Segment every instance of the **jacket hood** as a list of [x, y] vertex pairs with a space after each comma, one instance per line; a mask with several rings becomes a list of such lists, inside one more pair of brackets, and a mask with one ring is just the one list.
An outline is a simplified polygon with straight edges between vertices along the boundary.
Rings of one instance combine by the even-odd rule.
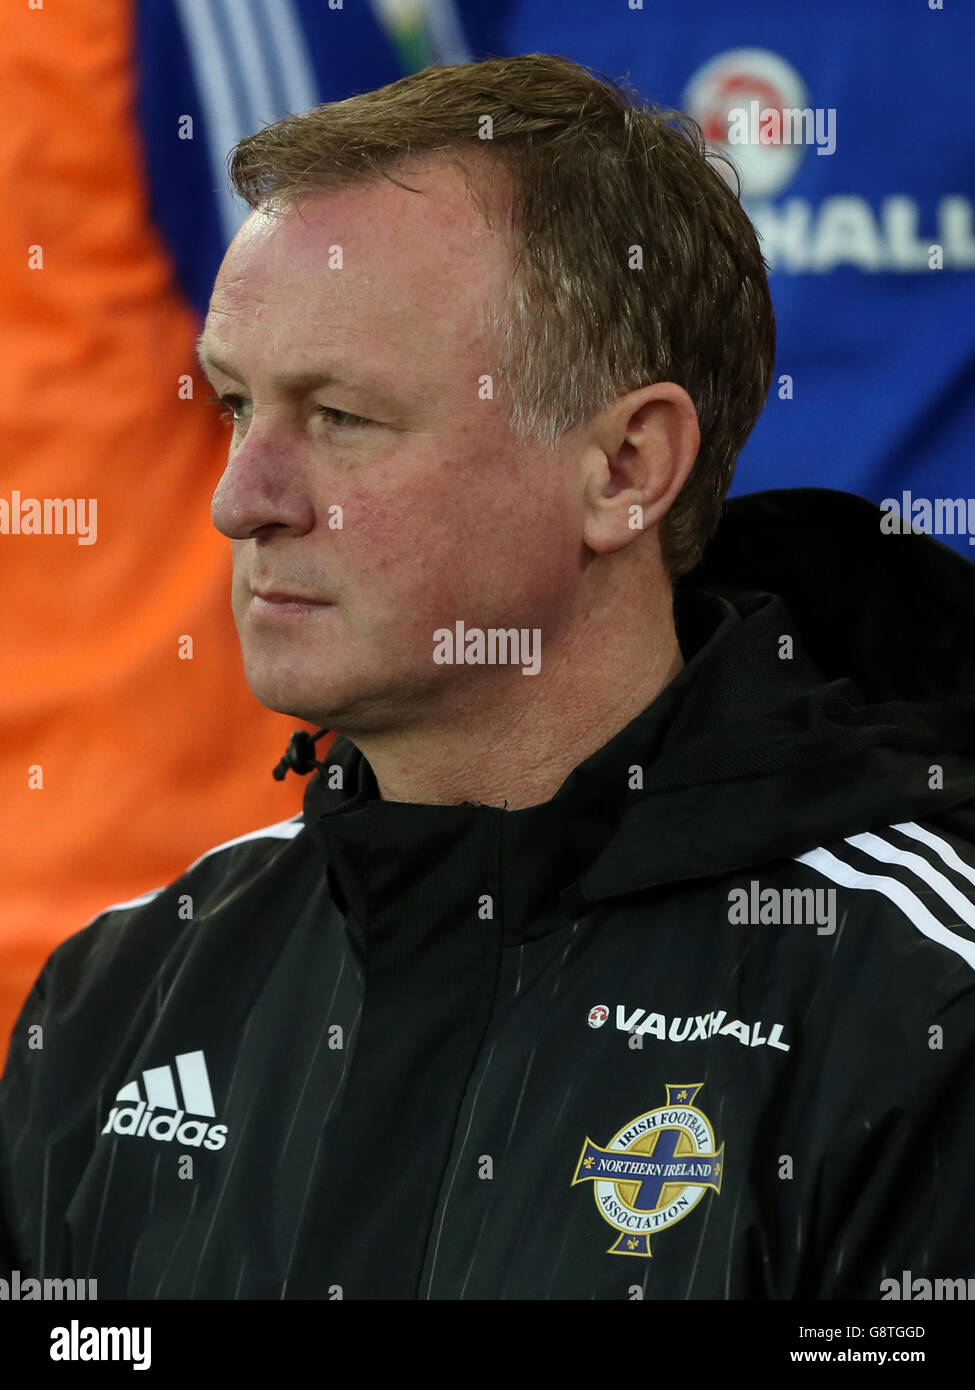
[[333, 790], [318, 771], [304, 798], [306, 819], [324, 826], [377, 802], [391, 820], [433, 810], [440, 829], [471, 814], [503, 816], [516, 845], [522, 828], [527, 851], [547, 824], [555, 826], [579, 873], [565, 893], [573, 911], [642, 889], [754, 868], [878, 826], [955, 814], [972, 834], [975, 791], [975, 565], [928, 535], [882, 533], [880, 508], [851, 494], [821, 488], [761, 492], [731, 499], [700, 565], [677, 584], [674, 607], [685, 667], [649, 707], [570, 774], [551, 802], [514, 812], [474, 806], [426, 808], [382, 802], [368, 763], [348, 740], [337, 738], [326, 761], [344, 766], [344, 791]]

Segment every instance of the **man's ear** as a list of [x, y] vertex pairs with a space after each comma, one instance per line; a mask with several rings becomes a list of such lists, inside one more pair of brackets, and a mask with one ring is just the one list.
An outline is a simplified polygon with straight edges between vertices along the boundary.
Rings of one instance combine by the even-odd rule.
[[685, 389], [667, 381], [642, 388], [617, 400], [590, 423], [588, 446], [584, 454], [586, 518], [583, 541], [593, 551], [600, 554], [615, 552], [661, 521], [685, 483], [700, 449], [700, 431], [695, 406]]

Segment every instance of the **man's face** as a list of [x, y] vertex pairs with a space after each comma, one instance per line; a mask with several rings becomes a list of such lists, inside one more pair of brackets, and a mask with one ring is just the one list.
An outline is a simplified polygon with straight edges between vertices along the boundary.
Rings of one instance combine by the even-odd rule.
[[[583, 567], [581, 484], [557, 452], [521, 443], [504, 428], [499, 403], [484, 398], [483, 378], [497, 366], [492, 344], [476, 334], [475, 309], [504, 286], [510, 256], [505, 235], [486, 226], [457, 169], [436, 161], [400, 179], [423, 192], [408, 192], [387, 181], [315, 196], [281, 215], [251, 214], [227, 251], [212, 293], [203, 349], [216, 393], [233, 399], [236, 420], [226, 469], [213, 497], [213, 523], [234, 542], [233, 606], [249, 684], [259, 700], [274, 709], [348, 732], [407, 727], [439, 709], [456, 712], [500, 682], [524, 678], [517, 667], [437, 665], [433, 660], [435, 630], [463, 620], [467, 627], [541, 627], [542, 645], [557, 628]], [[273, 601], [284, 593], [306, 602]]]

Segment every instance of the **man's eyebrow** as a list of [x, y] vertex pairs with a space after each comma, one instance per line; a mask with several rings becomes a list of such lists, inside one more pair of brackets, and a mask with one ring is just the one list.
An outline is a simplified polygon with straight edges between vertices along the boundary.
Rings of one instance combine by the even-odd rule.
[[[272, 379], [272, 385], [280, 391], [300, 392], [312, 390], [327, 385], [337, 385], [389, 393], [389, 389], [381, 381], [367, 377], [357, 379], [352, 377], [344, 378], [337, 373], [322, 370], [280, 375]], [[210, 352], [203, 332], [196, 341], [197, 358], [204, 370], [211, 366], [227, 375], [243, 381], [241, 374], [230, 364], [221, 361]]]

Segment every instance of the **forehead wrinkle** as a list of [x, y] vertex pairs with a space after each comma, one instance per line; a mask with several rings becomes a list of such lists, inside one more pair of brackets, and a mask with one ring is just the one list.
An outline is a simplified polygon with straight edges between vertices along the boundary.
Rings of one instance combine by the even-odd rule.
[[[209, 364], [241, 380], [246, 379], [216, 358], [222, 344], [207, 337], [216, 327], [214, 317], [227, 317], [245, 333], [244, 348], [248, 347], [255, 298], [263, 303], [261, 328], [266, 335], [276, 321], [282, 304], [300, 303], [307, 307], [331, 238], [358, 247], [358, 254], [337, 281], [338, 303], [325, 296], [321, 307], [353, 320], [342, 331], [356, 335], [356, 315], [365, 306], [372, 331], [365, 346], [389, 345], [398, 332], [404, 352], [413, 357], [414, 340], [420, 335], [423, 359], [434, 345], [446, 361], [456, 364], [457, 350], [471, 345], [471, 310], [478, 309], [486, 296], [493, 300], [504, 275], [509, 249], [503, 234], [489, 228], [469, 200], [441, 184], [430, 191], [449, 195], [445, 200], [460, 216], [444, 217], [444, 206], [426, 199], [402, 203], [403, 194], [394, 188], [356, 189], [349, 199], [327, 195], [304, 211], [311, 215], [273, 219], [267, 227], [257, 218], [220, 269], [205, 327], [196, 341], [197, 358], [205, 372]], [[412, 230], [410, 254], [396, 264], [393, 283], [386, 285], [388, 248], [369, 235], [377, 211], [396, 211]], [[356, 377], [354, 363], [350, 381], [342, 380], [342, 362], [328, 363], [323, 340], [318, 386], [333, 382], [399, 394], [395, 385], [379, 376]], [[319, 367], [315, 356], [294, 360], [296, 381], [282, 374], [274, 379], [275, 390], [309, 389], [310, 366]], [[314, 347], [314, 327], [304, 341], [307, 349]], [[227, 347], [233, 352], [234, 333]], [[291, 333], [287, 345], [296, 346]], [[415, 312], [422, 302], [422, 317]], [[387, 292], [398, 288], [398, 297]]]
[[[303, 368], [276, 374], [268, 379], [268, 385], [276, 393], [298, 399], [318, 389], [335, 386], [364, 397], [376, 407], [402, 415], [406, 413], [415, 414], [428, 402], [428, 395], [415, 383], [412, 392], [414, 398], [409, 406], [402, 392], [402, 387], [395, 379], [368, 369], [358, 370], [353, 363], [350, 371], [340, 361], [331, 368], [319, 366]], [[204, 332], [196, 340], [201, 365], [209, 377], [211, 368], [246, 385], [246, 376], [232, 363], [220, 360], [213, 352]]]

